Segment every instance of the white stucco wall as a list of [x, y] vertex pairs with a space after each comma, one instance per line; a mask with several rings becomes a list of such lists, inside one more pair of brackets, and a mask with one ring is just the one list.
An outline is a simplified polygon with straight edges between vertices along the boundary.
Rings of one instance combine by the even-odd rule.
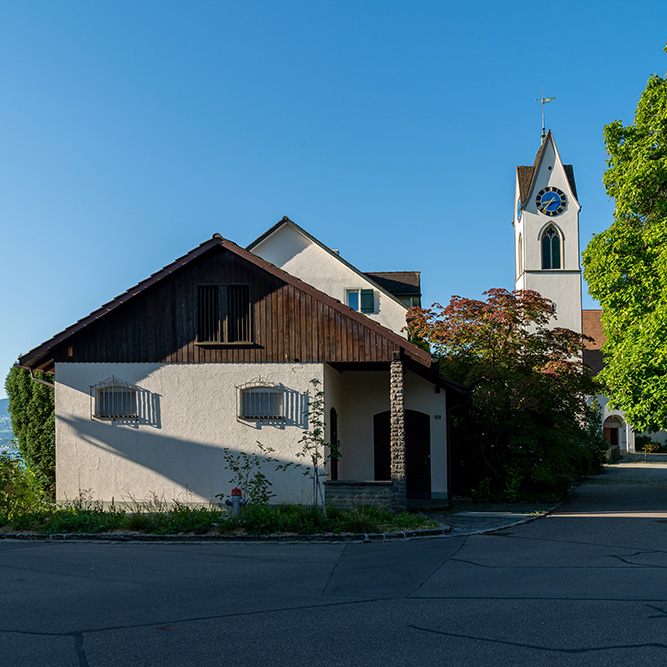
[[[338, 439], [340, 443], [345, 422], [344, 403], [344, 389], [343, 374], [335, 370], [330, 365], [324, 364], [324, 379], [323, 386], [325, 394], [325, 420], [326, 424], [325, 433], [325, 438], [327, 442], [332, 442], [331, 433], [330, 412], [333, 407], [336, 410], [338, 423]], [[343, 463], [342, 459], [338, 460], [339, 479], [342, 479], [341, 474]]]
[[[347, 371], [337, 377], [330, 375], [337, 372], [330, 369], [325, 369], [325, 381], [328, 386], [336, 385], [335, 400], [342, 404], [342, 409], [337, 409], [339, 416], [339, 433], [342, 457], [339, 462], [339, 480], [374, 480], [374, 446], [373, 415], [390, 410], [389, 391], [389, 371]], [[430, 415], [431, 458], [431, 492], [433, 498], [447, 498], [447, 467], [446, 396], [444, 390], [437, 394], [433, 385], [408, 370], [404, 377], [405, 409], [420, 411]]]
[[[229, 494], [231, 486], [223, 457], [223, 447], [239, 451], [256, 452], [256, 440], [275, 449], [273, 456], [283, 461], [300, 461], [294, 457], [304, 426], [305, 391], [312, 390], [310, 379], [323, 380], [323, 364], [88, 364], [58, 363], [56, 367], [56, 496], [59, 501], [76, 498], [81, 490], [102, 501], [143, 500], [153, 494], [167, 501], [196, 502], [215, 501], [215, 494]], [[284, 386], [286, 394], [287, 417], [284, 422], [267, 423], [237, 420], [237, 386], [259, 378]], [[139, 422], [91, 419], [90, 388], [113, 375], [138, 387], [142, 406]], [[277, 473], [272, 466], [265, 471], [280, 502], [310, 502], [312, 485], [298, 470]]]
[[287, 223], [254, 247], [251, 252], [277, 266], [343, 303], [346, 303], [346, 291], [353, 289], [375, 289], [375, 309], [373, 313], [364, 313], [369, 317], [402, 336], [407, 337], [405, 332], [407, 307], [390, 296], [379, 290], [366, 278], [292, 227]]

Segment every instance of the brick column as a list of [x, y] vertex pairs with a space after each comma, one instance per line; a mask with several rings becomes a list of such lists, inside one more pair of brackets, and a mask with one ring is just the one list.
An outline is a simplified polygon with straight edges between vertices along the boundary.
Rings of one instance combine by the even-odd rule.
[[391, 504], [393, 511], [404, 511], [407, 507], [406, 482], [406, 462], [405, 439], [403, 367], [399, 352], [395, 352], [390, 367], [390, 442], [391, 464], [392, 495]]

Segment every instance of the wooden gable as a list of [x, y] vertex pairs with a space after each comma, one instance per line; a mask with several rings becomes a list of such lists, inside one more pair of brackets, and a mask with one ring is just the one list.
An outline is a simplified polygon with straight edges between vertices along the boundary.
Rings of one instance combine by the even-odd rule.
[[[51, 371], [55, 362], [239, 363], [312, 362], [367, 363], [391, 361], [396, 351], [405, 354], [427, 369], [431, 364], [430, 355], [392, 332], [335, 300], [218, 236], [219, 242], [208, 242], [88, 317], [20, 359], [21, 365], [27, 368]], [[250, 304], [250, 337], [246, 342], [214, 342], [198, 340], [198, 289], [204, 285], [247, 285]]]

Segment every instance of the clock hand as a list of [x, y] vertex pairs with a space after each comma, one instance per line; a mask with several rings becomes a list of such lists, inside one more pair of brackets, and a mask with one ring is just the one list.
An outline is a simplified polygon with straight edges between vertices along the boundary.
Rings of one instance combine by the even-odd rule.
[[542, 202], [542, 207], [544, 208], [548, 208], [555, 200], [556, 202], [556, 197], [554, 194], [550, 200], [546, 201], [545, 200], [543, 197]]

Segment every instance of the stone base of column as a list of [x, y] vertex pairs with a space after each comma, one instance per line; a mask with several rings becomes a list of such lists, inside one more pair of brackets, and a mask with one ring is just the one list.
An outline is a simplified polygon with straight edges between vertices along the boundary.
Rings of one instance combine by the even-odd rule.
[[403, 512], [407, 510], [407, 497], [405, 481], [403, 480], [393, 480], [391, 490], [391, 511], [398, 513]]

